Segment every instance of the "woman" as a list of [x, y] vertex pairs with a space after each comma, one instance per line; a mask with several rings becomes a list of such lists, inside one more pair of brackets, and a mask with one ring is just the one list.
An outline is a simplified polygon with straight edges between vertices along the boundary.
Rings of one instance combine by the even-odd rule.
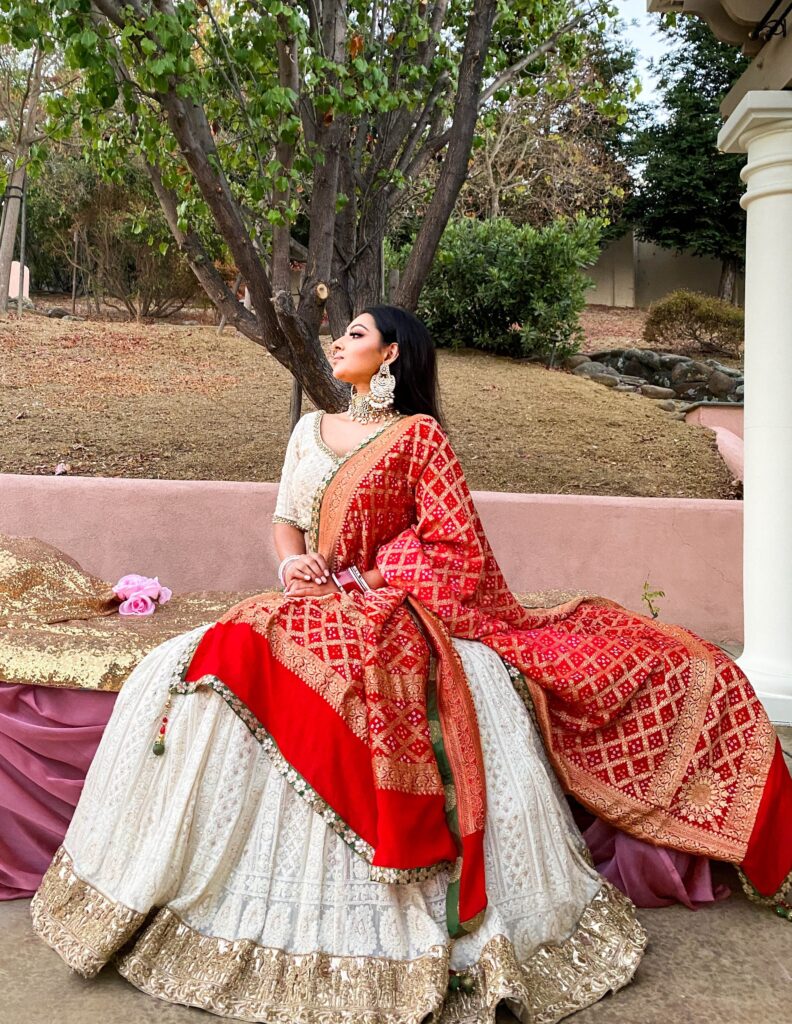
[[594, 871], [558, 784], [619, 828], [653, 842], [739, 862], [765, 898], [773, 896], [791, 867], [792, 845], [773, 828], [772, 813], [792, 792], [773, 732], [744, 675], [718, 649], [679, 627], [659, 625], [602, 597], [580, 597], [551, 609], [521, 608], [503, 581], [439, 418], [433, 346], [420, 320], [392, 306], [365, 310], [332, 346], [333, 374], [354, 387], [348, 412], [304, 416], [290, 438], [274, 518], [283, 592], [265, 592], [230, 609], [220, 620], [165, 643], [144, 660], [126, 682], [88, 776], [72, 825], [32, 904], [35, 928], [75, 969], [90, 977], [115, 955], [122, 975], [153, 995], [251, 1021], [338, 1024], [489, 1021], [504, 1002], [525, 1022], [559, 1020], [631, 980], [646, 941], [631, 903]]

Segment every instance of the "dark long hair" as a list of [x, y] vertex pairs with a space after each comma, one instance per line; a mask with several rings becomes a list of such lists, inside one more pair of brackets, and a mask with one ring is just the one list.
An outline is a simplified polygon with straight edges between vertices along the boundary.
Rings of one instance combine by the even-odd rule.
[[423, 413], [430, 415], [443, 425], [442, 413], [440, 405], [435, 347], [428, 330], [422, 321], [409, 310], [394, 305], [373, 305], [361, 311], [372, 316], [385, 346], [398, 342], [399, 352], [397, 359], [389, 365], [396, 382], [394, 404], [397, 411], [403, 414]]

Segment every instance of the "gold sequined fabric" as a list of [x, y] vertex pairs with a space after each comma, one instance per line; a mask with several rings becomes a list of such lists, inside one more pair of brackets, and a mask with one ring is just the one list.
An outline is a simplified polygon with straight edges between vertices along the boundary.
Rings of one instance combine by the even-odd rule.
[[233, 592], [197, 592], [174, 597], [150, 616], [138, 617], [113, 615], [99, 618], [82, 618], [54, 623], [16, 620], [12, 625], [0, 626], [0, 680], [6, 683], [95, 690], [118, 691], [135, 666], [152, 650], [166, 640], [206, 623], [213, 623], [230, 607], [252, 595]]
[[118, 691], [134, 667], [153, 649], [168, 639], [206, 623], [214, 622], [229, 608], [252, 595], [247, 592], [197, 592], [176, 596], [149, 616], [118, 616], [119, 601], [108, 582], [84, 571], [76, 561], [58, 549], [36, 538], [0, 535], [0, 681], [14, 685], [32, 685], [95, 690]]
[[585, 596], [592, 596], [589, 591], [579, 590], [568, 591], [556, 589], [543, 590], [525, 593], [515, 593], [514, 596], [518, 603], [527, 608], [554, 608], [578, 597]]
[[110, 584], [85, 571], [71, 558], [51, 545], [32, 537], [16, 537], [0, 534], [0, 626], [34, 622], [53, 623], [71, 619], [85, 619], [116, 613], [119, 603]]
[[418, 958], [404, 961], [368, 956], [336, 956], [322, 952], [298, 954], [261, 946], [248, 939], [227, 939], [200, 934], [166, 906], [143, 928], [145, 916], [109, 900], [75, 874], [69, 854], [61, 847], [32, 902], [34, 929], [76, 970], [89, 977], [125, 946], [116, 963], [121, 974], [143, 991], [167, 1001], [199, 1007], [221, 1016], [273, 1024], [360, 1024], [479, 1024], [494, 1020], [497, 1006], [505, 1003], [524, 1024], [553, 1024], [629, 983], [641, 959], [647, 939], [629, 900], [604, 880], [567, 940], [542, 945], [521, 963], [511, 942], [503, 935], [494, 935], [465, 973], [474, 978], [473, 992], [448, 991], [450, 944], [433, 946]]

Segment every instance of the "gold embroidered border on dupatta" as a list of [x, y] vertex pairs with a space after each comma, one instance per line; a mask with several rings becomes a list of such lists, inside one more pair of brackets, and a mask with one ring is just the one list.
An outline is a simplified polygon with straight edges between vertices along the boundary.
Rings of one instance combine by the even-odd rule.
[[339, 956], [319, 951], [299, 954], [260, 945], [249, 939], [228, 939], [200, 934], [166, 906], [144, 927], [146, 916], [108, 898], [75, 874], [70, 856], [61, 846], [33, 901], [34, 930], [75, 970], [90, 978], [113, 958], [120, 973], [139, 989], [169, 1002], [199, 1007], [218, 1015], [273, 1024], [418, 1024], [426, 1019], [436, 1024], [481, 1024], [494, 1019], [497, 1006], [505, 1004], [527, 1024], [553, 1024], [631, 981], [648, 941], [629, 900], [605, 881], [585, 909], [570, 936], [560, 942], [541, 945], [521, 963], [509, 939], [499, 934], [486, 941], [477, 961], [464, 971], [474, 982], [472, 992], [448, 990], [450, 944], [431, 946], [423, 955], [409, 961], [366, 956]]
[[[654, 620], [652, 624], [657, 631], [684, 643], [690, 652], [691, 672], [684, 709], [668, 746], [668, 753], [661, 769], [652, 777], [656, 780], [655, 799], [666, 801], [664, 806], [619, 794], [620, 812], [617, 826], [630, 834], [661, 846], [675, 845], [691, 853], [739, 863], [744, 857], [750, 832], [762, 796], [763, 786], [775, 750], [775, 731], [766, 716], [757, 720], [755, 736], [741, 768], [741, 778], [758, 780], [754, 785], [741, 785], [730, 808], [731, 831], [742, 835], [742, 839], [705, 833], [694, 823], [709, 812], [704, 799], [706, 789], [716, 804], [720, 780], [716, 771], [705, 768], [696, 771], [684, 786], [676, 805], [671, 801], [680, 786], [702, 732], [716, 670], [713, 652], [686, 628]], [[549, 757], [563, 786], [594, 813], [613, 820], [614, 788], [556, 756], [551, 742], [546, 742], [553, 732], [546, 696], [542, 688], [525, 676], [525, 684], [531, 696], [535, 718], [545, 739]], [[621, 607], [609, 599], [592, 596], [584, 598], [590, 606]], [[692, 819], [690, 826], [673, 812], [684, 810]]]

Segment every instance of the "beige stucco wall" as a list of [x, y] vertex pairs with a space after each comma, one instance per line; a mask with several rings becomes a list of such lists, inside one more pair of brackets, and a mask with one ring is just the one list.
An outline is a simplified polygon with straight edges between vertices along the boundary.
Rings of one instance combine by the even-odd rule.
[[594, 285], [587, 294], [586, 299], [587, 303], [621, 307], [634, 307], [635, 301], [634, 249], [632, 234], [628, 234], [604, 247], [597, 263], [592, 267], [586, 269], [585, 273], [594, 280]]
[[[621, 307], [645, 307], [679, 288], [685, 288], [717, 296], [721, 267], [717, 260], [699, 258], [686, 253], [679, 254], [639, 240], [630, 233], [604, 247], [597, 264], [585, 271], [595, 281], [586, 298], [587, 303]], [[738, 279], [738, 303], [743, 304], [744, 283], [741, 275]]]

